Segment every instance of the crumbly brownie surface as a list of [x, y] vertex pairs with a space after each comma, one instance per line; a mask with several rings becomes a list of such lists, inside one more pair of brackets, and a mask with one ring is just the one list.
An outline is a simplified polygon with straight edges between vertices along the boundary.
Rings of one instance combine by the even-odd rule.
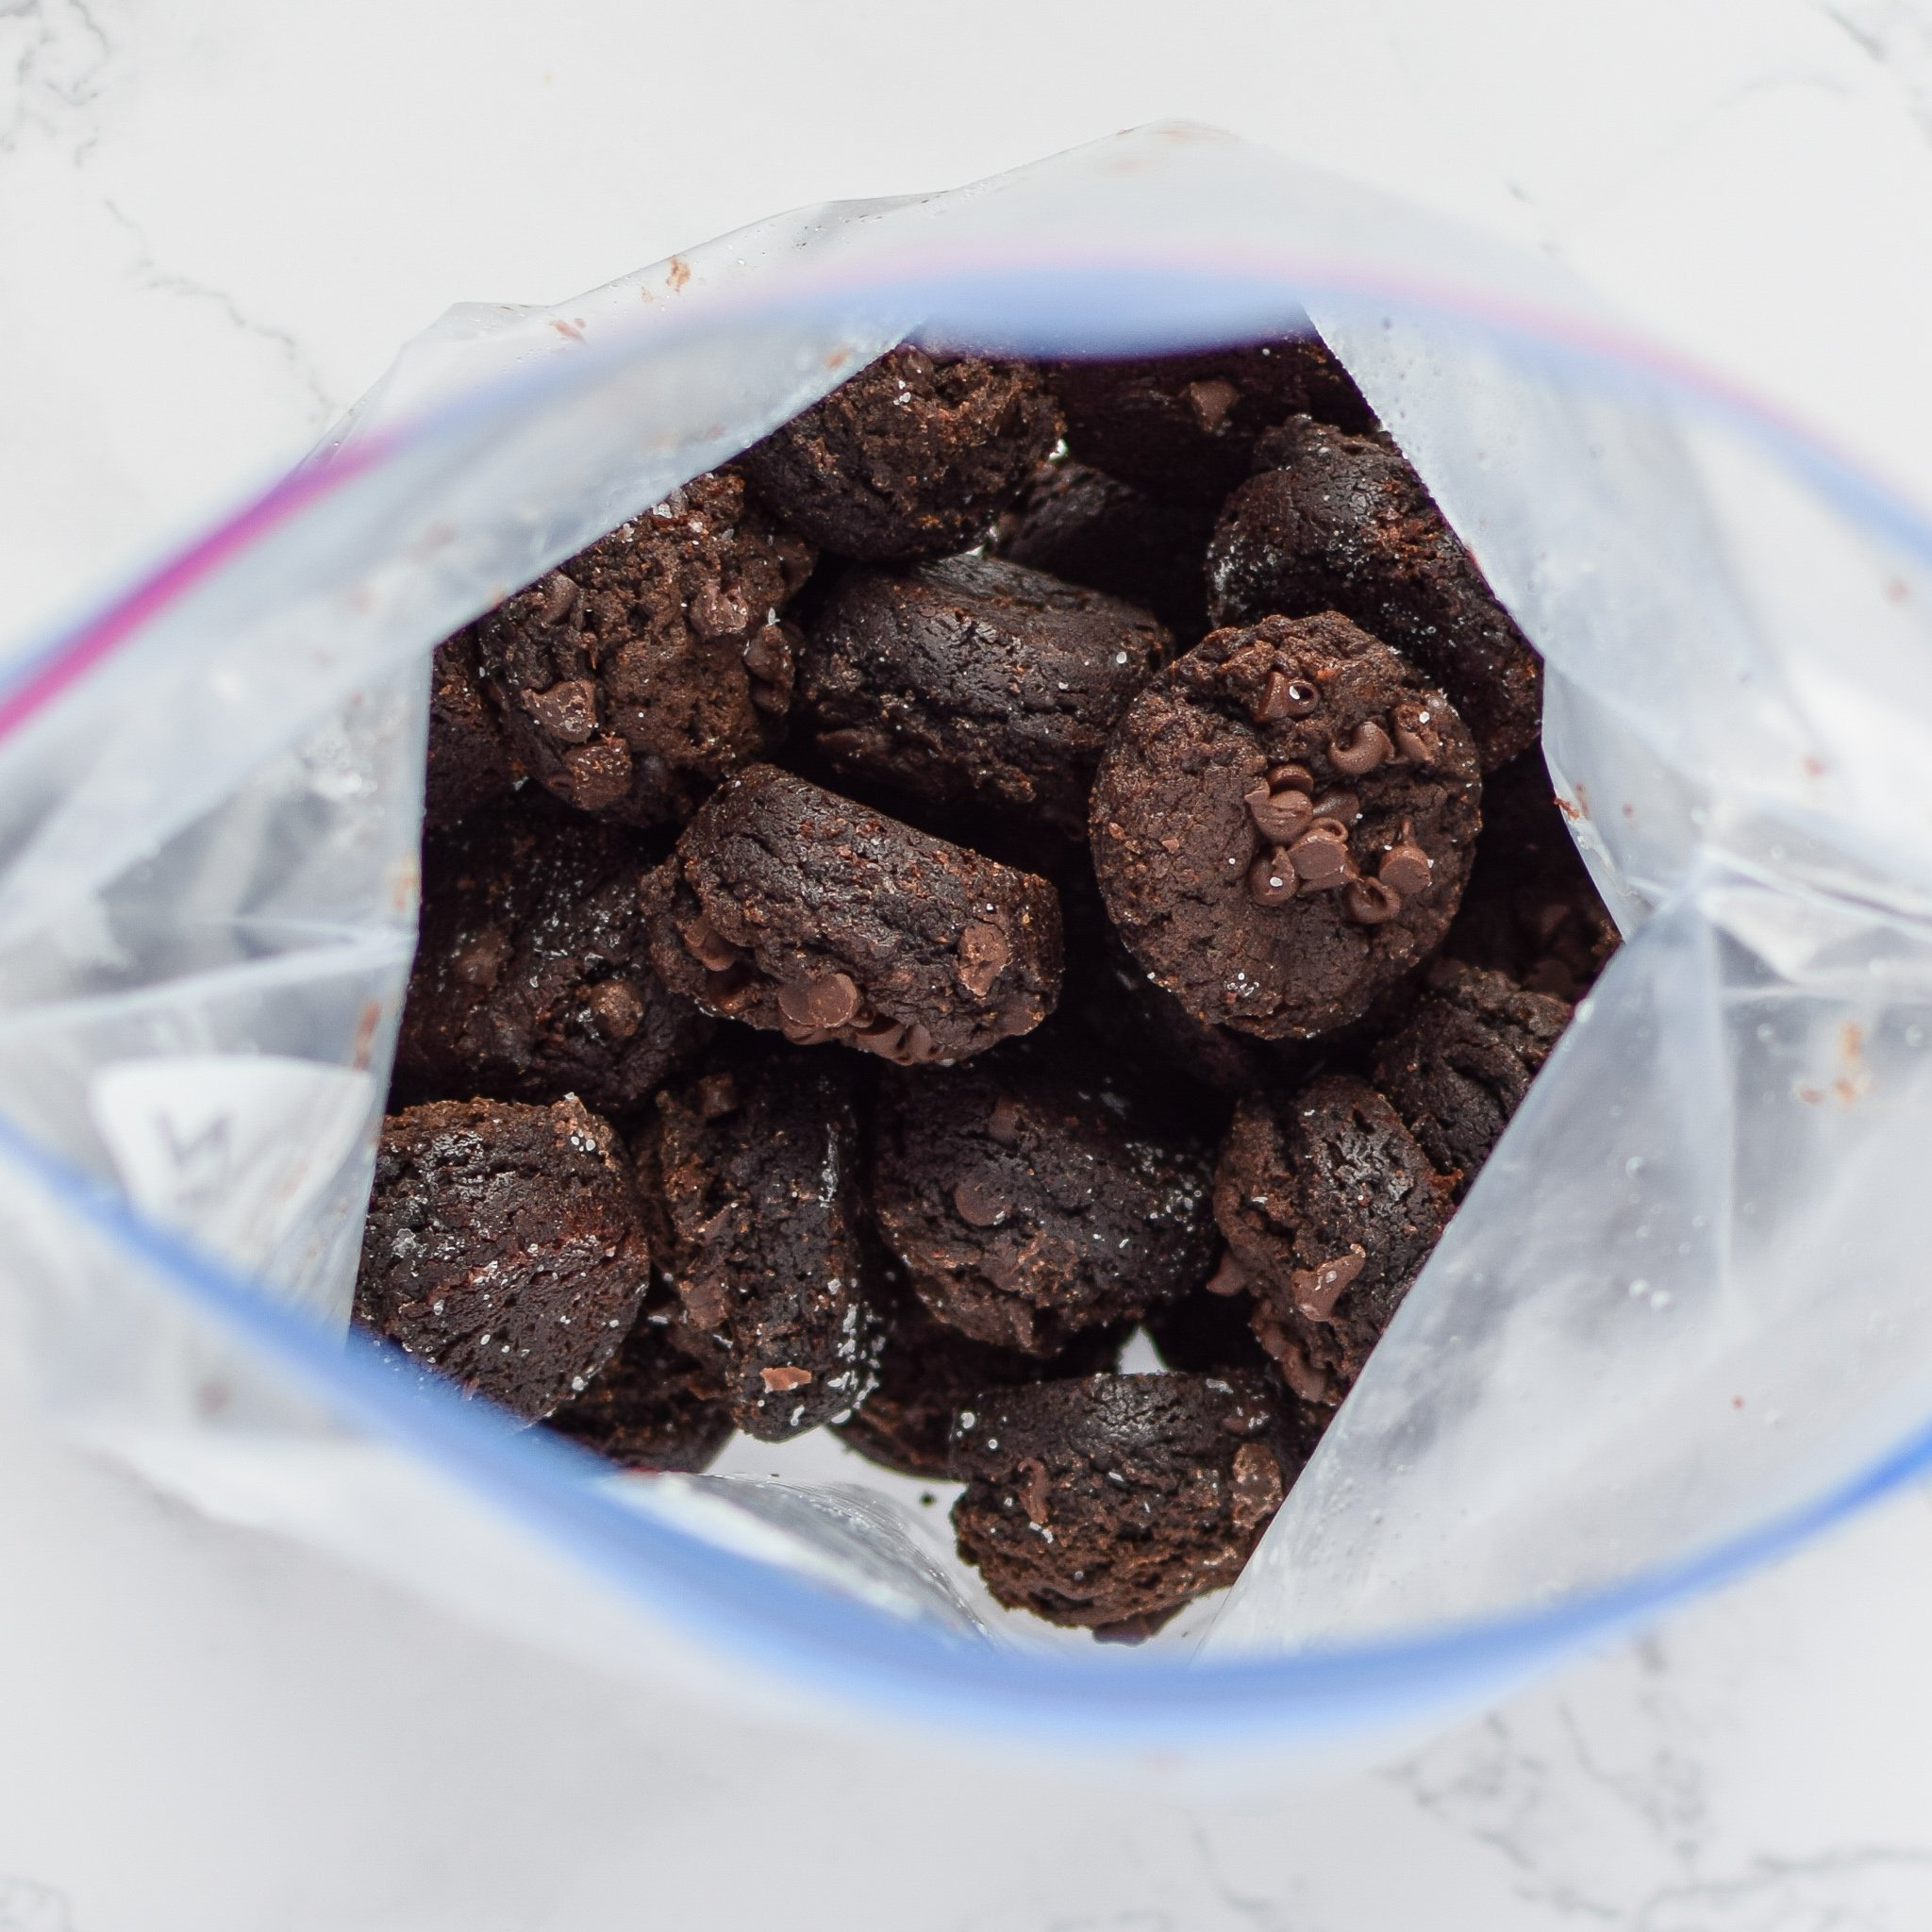
[[1218, 524], [1208, 559], [1209, 618], [1218, 625], [1252, 624], [1266, 616], [1341, 611], [1408, 658], [1449, 695], [1475, 737], [1485, 770], [1494, 770], [1536, 742], [1541, 723], [1541, 659], [1493, 594], [1412, 469], [1382, 435], [1350, 435], [1303, 416], [1268, 434], [1256, 446], [1257, 474], [1228, 498]]
[[691, 1001], [666, 989], [651, 962], [637, 891], [650, 854], [629, 828], [586, 820], [527, 786], [511, 799], [475, 811], [450, 832], [425, 841], [420, 937], [396, 1055], [397, 1088], [411, 1098], [486, 1094], [541, 1102], [574, 1091], [606, 1112], [621, 1113], [641, 1104], [667, 1075], [697, 1056], [714, 1027]]
[[626, 1470], [700, 1473], [712, 1462], [734, 1432], [730, 1413], [703, 1377], [694, 1360], [673, 1340], [668, 1313], [648, 1309], [635, 1323], [619, 1350], [581, 1394], [557, 1409], [548, 1426]]
[[891, 350], [737, 459], [785, 522], [828, 551], [851, 558], [884, 561], [937, 557], [964, 548], [988, 529], [1059, 438], [1060, 415], [1038, 371], [1019, 363], [936, 358], [914, 347]]
[[1167, 646], [1167, 633], [1145, 610], [1008, 561], [966, 555], [901, 571], [857, 570], [844, 576], [814, 621], [801, 668], [799, 708], [816, 750], [841, 776], [891, 787], [935, 806], [971, 806], [1008, 820], [1041, 822], [1077, 839], [1084, 834], [1091, 775], [1108, 734]]
[[958, 1417], [952, 1441], [952, 1472], [967, 1485], [952, 1511], [960, 1556], [978, 1568], [997, 1601], [1065, 1625], [1091, 1627], [1099, 1637], [1133, 1640], [1150, 1634], [1191, 1599], [1232, 1583], [1313, 1448], [1317, 1426], [1268, 1376], [1248, 1374], [1101, 1374], [991, 1392]]
[[859, 1144], [852, 1063], [788, 1053], [735, 1056], [686, 1085], [658, 1094], [657, 1126], [640, 1138], [639, 1177], [660, 1199], [671, 1240], [658, 1263], [675, 1283], [680, 1307], [677, 1335], [741, 1429], [764, 1441], [781, 1441], [851, 1410], [870, 1388], [882, 1335], [862, 1278], [863, 1211], [858, 1168]]
[[1431, 955], [1445, 936], [1468, 874], [1480, 818], [1475, 748], [1455, 710], [1394, 652], [1343, 617], [1330, 613], [1216, 632], [1157, 676], [1131, 705], [1103, 758], [1092, 794], [1091, 833], [1096, 877], [1121, 936], [1149, 973], [1198, 1020], [1270, 1039], [1312, 1038], [1358, 1019]]
[[877, 1101], [874, 1143], [874, 1209], [880, 1232], [907, 1269], [914, 1291], [938, 1319], [975, 1340], [1038, 1356], [1057, 1355], [1082, 1330], [1132, 1319], [1199, 1283], [1212, 1264], [1214, 1247], [1207, 1158], [1193, 1144], [1149, 1129], [1101, 1086], [1075, 1080], [1050, 1065], [1008, 1058], [997, 1063], [887, 1077]]
[[1371, 1076], [1400, 1115], [1433, 1165], [1455, 1181], [1458, 1199], [1486, 1160], [1573, 1015], [1568, 1001], [1523, 990], [1504, 975], [1446, 959], [1433, 965], [1426, 989], [1401, 1027], [1378, 1046]]
[[1453, 1214], [1452, 1182], [1436, 1171], [1387, 1099], [1358, 1077], [1324, 1074], [1305, 1085], [1282, 1107], [1254, 1095], [1241, 1102], [1221, 1154], [1214, 1189], [1215, 1215], [1235, 1265], [1217, 1272], [1217, 1289], [1254, 1292], [1254, 1331], [1297, 1395], [1322, 1405], [1341, 1402]]
[[732, 777], [687, 827], [675, 856], [645, 887], [653, 957], [665, 982], [711, 1012], [782, 1032], [797, 1045], [840, 1041], [902, 1063], [960, 1059], [1039, 1024], [1058, 1001], [1062, 935], [1052, 886], [834, 794], [774, 766], [760, 765]]
[[1293, 338], [1253, 346], [1154, 359], [1067, 362], [1054, 365], [1049, 375], [1066, 412], [1068, 444], [1075, 458], [1154, 496], [1210, 502], [1221, 499], [1248, 475], [1257, 435], [1299, 412], [1357, 431], [1374, 427], [1374, 415], [1339, 361], [1314, 338]]
[[609, 1124], [571, 1097], [546, 1107], [494, 1101], [440, 1102], [407, 1109], [384, 1121], [355, 1298], [357, 1319], [414, 1362], [531, 1422], [540, 1420], [587, 1387], [624, 1341], [641, 1307], [650, 1278], [648, 1244], [627, 1161]]
[[578, 809], [642, 826], [681, 823], [727, 771], [765, 754], [778, 740], [790, 703], [796, 636], [780, 615], [813, 567], [813, 551], [801, 538], [778, 527], [747, 494], [743, 477], [727, 471], [700, 476], [509, 599], [471, 627], [480, 670], [517, 757], [541, 784]]
[[501, 725], [480, 685], [474, 635], [465, 631], [439, 644], [432, 661], [425, 795], [425, 825], [431, 832], [445, 829], [473, 808], [509, 791], [521, 774]]

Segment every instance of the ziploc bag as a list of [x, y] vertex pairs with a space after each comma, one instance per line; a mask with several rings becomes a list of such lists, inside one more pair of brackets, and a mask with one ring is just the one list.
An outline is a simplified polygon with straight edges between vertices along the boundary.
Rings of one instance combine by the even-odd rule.
[[[224, 1518], [298, 1537], [541, 1644], [649, 1676], [698, 1654], [928, 1716], [1079, 1738], [1316, 1737], [1470, 1697], [1806, 1534], [1932, 1456], [1932, 1302], [1918, 1283], [1918, 1152], [1932, 1128], [1932, 533], [1794, 432], [1647, 355], [1552, 270], [1206, 130], [1148, 128], [958, 192], [787, 215], [552, 309], [458, 308], [409, 349], [311, 462], [86, 625], [8, 664], [0, 712], [0, 1163], [8, 1377], [55, 1426]], [[385, 1376], [341, 1332], [413, 919], [426, 655], [437, 639], [796, 411], [895, 341], [1020, 354], [1143, 353], [1278, 335], [1314, 324], [1347, 364], [1549, 665], [1545, 748], [1583, 850], [1630, 940], [1588, 1001], [1234, 1591], [1136, 1656], [1028, 1646], [975, 1611], [956, 1571], [864, 1485], [614, 1480], [560, 1445]]]

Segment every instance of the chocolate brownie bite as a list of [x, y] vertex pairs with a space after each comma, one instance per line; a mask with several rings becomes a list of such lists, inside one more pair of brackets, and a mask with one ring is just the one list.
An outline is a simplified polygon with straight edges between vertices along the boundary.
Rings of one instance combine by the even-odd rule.
[[1227, 498], [1208, 558], [1209, 616], [1217, 625], [1254, 624], [1270, 615], [1305, 616], [1326, 610], [1341, 612], [1405, 655], [1448, 694], [1475, 738], [1485, 771], [1493, 771], [1538, 741], [1541, 712], [1541, 663], [1537, 652], [1492, 594], [1474, 561], [1442, 517], [1417, 474], [1384, 435], [1351, 435], [1304, 416], [1260, 438], [1254, 454], [1258, 472]]
[[629, 1166], [612, 1127], [572, 1097], [545, 1107], [490, 1100], [431, 1103], [389, 1116], [384, 1123], [361, 1252], [355, 1317], [410, 1363], [438, 1374], [527, 1421], [540, 1421], [591, 1383], [631, 1329], [649, 1284], [650, 1254]]
[[625, 1470], [699, 1474], [714, 1460], [733, 1434], [732, 1417], [691, 1358], [672, 1338], [668, 1313], [647, 1309], [635, 1323], [617, 1353], [583, 1392], [556, 1411], [547, 1426]]
[[420, 937], [397, 1047], [398, 1092], [414, 1099], [475, 1095], [544, 1102], [573, 1092], [605, 1111], [619, 1115], [638, 1106], [672, 1073], [696, 1057], [715, 1028], [690, 1000], [667, 989], [652, 965], [638, 890], [652, 854], [629, 828], [585, 819], [528, 786], [508, 800], [473, 812], [451, 831], [425, 841]]
[[967, 1484], [952, 1510], [959, 1555], [979, 1570], [995, 1600], [1061, 1625], [1092, 1628], [1097, 1638], [1131, 1641], [1150, 1635], [1190, 1600], [1233, 1583], [1307, 1458], [1319, 1432], [1312, 1418], [1268, 1375], [1104, 1374], [993, 1391], [958, 1416], [952, 1440], [952, 1473]]
[[1083, 463], [1052, 460], [1036, 471], [1021, 501], [997, 524], [991, 547], [998, 556], [1071, 582], [1098, 590], [1151, 610], [1185, 646], [1197, 641], [1207, 629], [1205, 560], [1215, 520], [1215, 506], [1152, 496]]
[[854, 559], [894, 561], [942, 556], [972, 544], [1010, 503], [1060, 436], [1060, 414], [1038, 371], [1021, 363], [935, 357], [909, 345], [891, 351], [742, 455], [738, 461], [785, 522], [828, 552]]
[[1318, 339], [1306, 337], [1176, 357], [1114, 361], [1070, 361], [1052, 366], [1050, 379], [1065, 411], [1069, 447], [1074, 458], [1157, 497], [1212, 503], [1223, 497], [1248, 475], [1257, 436], [1300, 412], [1357, 431], [1374, 427], [1374, 414], [1342, 367]]
[[976, 1341], [1039, 1357], [1060, 1353], [1084, 1330], [1132, 1320], [1204, 1280], [1214, 1257], [1208, 1159], [1200, 1146], [1140, 1120], [1121, 1096], [1077, 1078], [1049, 1061], [1005, 1056], [995, 1063], [891, 1074], [883, 1081], [874, 1118], [873, 1203], [878, 1231], [906, 1268], [914, 1292], [938, 1320]]
[[1124, 1324], [1084, 1330], [1058, 1356], [1040, 1357], [977, 1341], [935, 1320], [911, 1294], [901, 1292], [892, 1302], [875, 1385], [851, 1415], [833, 1426], [848, 1446], [883, 1467], [914, 1476], [944, 1478], [949, 1472], [949, 1440], [955, 1412], [978, 1401], [990, 1391], [1046, 1380], [1083, 1375], [1113, 1367], [1126, 1335]]
[[1540, 749], [1533, 749], [1484, 780], [1484, 828], [1473, 873], [1444, 950], [1453, 957], [1505, 974], [1528, 990], [1576, 1002], [1589, 990], [1622, 941], [1582, 859], [1558, 805]]
[[1333, 1074], [1317, 1077], [1279, 1107], [1258, 1094], [1241, 1101], [1221, 1153], [1214, 1186], [1215, 1215], [1234, 1265], [1220, 1272], [1216, 1286], [1252, 1291], [1254, 1331], [1296, 1394], [1316, 1404], [1337, 1405], [1352, 1384], [1453, 1214], [1453, 1183], [1435, 1169], [1387, 1099], [1359, 1078]]
[[814, 749], [838, 775], [908, 793], [929, 807], [970, 808], [1014, 823], [1042, 823], [1074, 839], [1084, 837], [1089, 789], [1106, 738], [1165, 649], [1168, 633], [1143, 609], [1005, 560], [964, 555], [902, 571], [854, 570], [838, 584], [814, 620], [801, 667], [797, 704]]
[[699, 476], [511, 597], [471, 627], [479, 669], [516, 757], [540, 784], [579, 810], [643, 826], [681, 824], [728, 770], [766, 755], [780, 739], [791, 698], [796, 634], [780, 615], [813, 568], [809, 544], [774, 523], [732, 471]]
[[680, 1305], [676, 1336], [741, 1430], [763, 1441], [782, 1441], [851, 1410], [870, 1388], [882, 1335], [864, 1283], [862, 1207], [858, 1168], [860, 1142], [852, 1062], [784, 1053], [735, 1053], [690, 1083], [659, 1093], [657, 1124], [640, 1138], [639, 1177], [659, 1202], [670, 1239], [658, 1263], [675, 1284]]
[[1271, 1040], [1316, 1038], [1368, 1014], [1440, 946], [1460, 898], [1480, 822], [1476, 751], [1458, 715], [1398, 654], [1341, 616], [1327, 614], [1215, 632], [1157, 676], [1132, 703], [1102, 759], [1091, 803], [1093, 866], [1108, 910], [1125, 943], [1156, 981], [1199, 1021]]
[[1047, 882], [923, 832], [773, 766], [760, 764], [732, 777], [687, 826], [673, 858], [646, 883], [653, 958], [666, 984], [712, 1013], [781, 1032], [795, 1044], [841, 1042], [902, 1063], [961, 1059], [1040, 1024], [1058, 998], [1062, 940], [1057, 900]]
[[510, 791], [522, 774], [499, 722], [480, 685], [474, 635], [464, 632], [443, 641], [432, 656], [425, 795], [425, 826], [431, 832], [445, 829], [473, 808]]
[[1377, 1048], [1371, 1074], [1434, 1166], [1454, 1180], [1458, 1200], [1486, 1160], [1573, 1015], [1568, 1001], [1522, 989], [1502, 974], [1444, 958], [1432, 966], [1425, 991], [1402, 1025]]

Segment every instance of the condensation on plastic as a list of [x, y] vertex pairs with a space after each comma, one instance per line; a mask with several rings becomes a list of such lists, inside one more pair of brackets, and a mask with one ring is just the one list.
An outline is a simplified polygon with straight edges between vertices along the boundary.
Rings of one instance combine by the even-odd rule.
[[[1932, 660], [1924, 646], [1932, 535], [1794, 431], [1648, 354], [1551, 269], [1206, 130], [1162, 126], [951, 193], [787, 215], [553, 309], [460, 308], [419, 340], [305, 469], [84, 625], [0, 667], [0, 1180], [6, 1365], [55, 1424], [226, 1519], [297, 1536], [541, 1644], [648, 1676], [708, 1657], [718, 1679], [855, 1692], [893, 1709], [1075, 1738], [1324, 1737], [1463, 1701], [1786, 1546], [1920, 1467], [1932, 1451], [1932, 1305], [1918, 1288], [1915, 1154], [1932, 1133]], [[1126, 1655], [1016, 1648], [914, 1524], [864, 1492], [712, 1479], [611, 1482], [567, 1450], [390, 1375], [340, 1332], [412, 929], [426, 650], [440, 636], [762, 433], [897, 339], [1037, 353], [1148, 351], [1286, 332], [1313, 321], [1344, 358], [1550, 664], [1545, 745], [1588, 858], [1631, 939], [1586, 1005], [1204, 1642]]]

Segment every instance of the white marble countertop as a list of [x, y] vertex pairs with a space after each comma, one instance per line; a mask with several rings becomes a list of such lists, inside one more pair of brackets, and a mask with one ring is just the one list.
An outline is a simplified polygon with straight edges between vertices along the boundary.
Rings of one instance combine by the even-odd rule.
[[[696, 9], [616, 0], [0, 0], [0, 635], [49, 623], [291, 460], [379, 373], [396, 344], [457, 299], [552, 300], [789, 204], [953, 184], [1139, 121], [1177, 114], [1221, 125], [1555, 252], [1665, 340], [1767, 394], [1932, 505], [1932, 4], [1908, 0], [1198, 0], [1189, 8], [996, 0], [947, 16], [874, 0], [714, 0]], [[821, 1818], [774, 1768], [692, 1745], [677, 1803], [628, 1824], [648, 1849], [653, 1896], [634, 1920], [567, 1886], [502, 1918], [460, 1904], [478, 1883], [453, 1844], [445, 1903], [371, 1910], [364, 1926], [821, 1924], [914, 1932], [1378, 1932], [1427, 1926], [1531, 1932], [1574, 1924], [1677, 1932], [1916, 1932], [1932, 1923], [1932, 1497], [1907, 1492], [1807, 1552], [1400, 1757], [1213, 1804], [1066, 1783], [1020, 1802], [966, 1780], [943, 1819], [905, 1800], [889, 1746], [840, 1760], [844, 1811]], [[44, 1810], [0, 1803], [0, 1932], [114, 1932], [232, 1919], [114, 1905]], [[53, 1570], [14, 1591], [0, 1631], [30, 1631], [83, 1585]], [[209, 1534], [208, 1570], [255, 1591], [296, 1587], [271, 1563]], [[765, 1884], [720, 1892], [716, 1867], [751, 1857], [754, 1828]], [[100, 1641], [138, 1646], [138, 1624], [95, 1604]], [[292, 1897], [255, 1925], [319, 1925]], [[516, 1784], [479, 1739], [478, 1775]], [[247, 1660], [266, 1688], [282, 1665], [267, 1651]], [[515, 1674], [481, 1637], [476, 1668]], [[515, 1828], [478, 1799], [478, 1832]]]

